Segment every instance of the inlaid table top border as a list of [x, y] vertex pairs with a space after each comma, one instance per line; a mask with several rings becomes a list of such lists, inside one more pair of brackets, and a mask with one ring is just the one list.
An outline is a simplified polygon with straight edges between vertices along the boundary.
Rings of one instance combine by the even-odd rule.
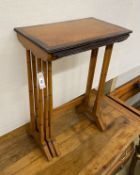
[[[79, 48], [84, 49], [84, 47], [89, 48], [103, 46], [107, 44], [110, 44], [115, 42], [119, 42], [124, 40], [127, 39], [127, 38], [132, 31], [127, 29], [110, 23], [100, 20], [93, 18], [86, 18], [84, 19], [80, 19], [68, 21], [54, 23], [48, 24], [35, 25], [33, 26], [19, 27], [14, 29], [17, 33], [23, 36], [42, 49], [49, 53], [61, 52]], [[78, 26], [79, 24], [80, 26], [81, 22], [82, 22], [86, 23], [83, 26], [83, 29], [85, 26], [88, 27], [87, 31], [88, 33], [88, 29], [91, 31], [91, 26], [86, 26], [86, 24], [95, 23], [99, 24], [99, 27], [103, 25], [109, 27], [114, 32], [104, 32], [103, 35], [99, 36], [99, 33], [96, 37], [93, 31], [93, 33], [94, 37], [89, 37], [82, 39], [77, 40], [70, 42], [65, 39], [65, 36], [62, 40], [64, 42], [59, 41], [58, 44], [55, 45], [53, 42], [53, 45], [52, 46], [47, 44], [47, 40], [45, 43], [43, 39], [39, 39], [39, 37], [35, 37], [35, 35], [37, 36], [38, 34], [33, 35], [32, 32], [35, 29], [39, 27], [40, 29], [40, 34], [44, 27], [46, 31], [49, 26], [50, 29], [50, 27], [55, 31], [53, 32], [48, 31], [53, 35], [54, 34], [52, 37], [54, 37], [53, 41], [54, 43], [56, 37], [56, 44], [57, 42], [57, 38], [62, 39], [56, 35], [55, 34], [59, 34], [60, 32], [61, 36], [63, 31], [62, 31], [57, 32], [57, 26], [61, 31], [61, 27], [66, 33], [65, 27], [68, 25], [72, 26], [74, 24]], [[71, 36], [73, 36], [75, 31], [71, 33], [70, 32]], [[50, 42], [52, 42], [51, 35], [50, 38]], [[28, 32], [30, 29], [30, 35], [29, 32]], [[97, 29], [99, 28], [97, 27], [96, 27]], [[103, 31], [102, 28], [101, 31]], [[97, 31], [96, 31], [97, 33], [99, 32]], [[42, 36], [41, 36], [42, 38], [44, 37]], [[82, 35], [81, 39], [83, 37]], [[55, 28], [56, 25], [56, 30]]]

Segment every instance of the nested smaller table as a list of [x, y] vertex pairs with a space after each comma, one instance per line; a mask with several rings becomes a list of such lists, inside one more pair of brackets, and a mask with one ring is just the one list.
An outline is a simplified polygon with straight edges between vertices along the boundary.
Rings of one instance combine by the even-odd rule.
[[[113, 48], [114, 43], [123, 41], [128, 38], [129, 34], [133, 31], [93, 18], [85, 18], [87, 19], [82, 19], [63, 22], [51, 24], [47, 24], [15, 28], [19, 40], [26, 49], [27, 60], [28, 78], [29, 87], [30, 107], [30, 112], [31, 120], [30, 125], [31, 133], [39, 144], [46, 155], [48, 159], [59, 155], [58, 149], [53, 137], [53, 130], [51, 125], [51, 121], [52, 117], [55, 113], [53, 109], [52, 82], [52, 62], [62, 57], [86, 51], [91, 49], [91, 55], [88, 75], [87, 82], [86, 91], [80, 100], [76, 99], [72, 101], [65, 106], [61, 107], [67, 109], [75, 105], [78, 112], [87, 112], [89, 117], [95, 121], [99, 129], [103, 130], [107, 129], [111, 125], [113, 121], [110, 117], [104, 116], [100, 107], [101, 105], [104, 94], [104, 87], [109, 64]], [[102, 67], [98, 90], [94, 102], [92, 106], [89, 105], [90, 97], [98, 53], [100, 47], [106, 46]], [[38, 79], [40, 73], [42, 73], [42, 77], [41, 81], [45, 81], [43, 87], [39, 86], [40, 85]]]

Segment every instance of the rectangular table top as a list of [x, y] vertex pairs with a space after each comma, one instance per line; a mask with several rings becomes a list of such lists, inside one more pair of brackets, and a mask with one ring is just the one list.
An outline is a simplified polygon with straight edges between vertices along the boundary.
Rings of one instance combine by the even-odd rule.
[[[77, 49], [84, 50], [82, 51], [88, 50], [92, 48], [103, 46], [108, 44], [112, 44], [112, 43], [121, 41], [126, 39], [132, 31], [100, 20], [93, 18], [84, 18], [86, 19], [81, 19], [63, 22], [48, 24], [37, 25], [35, 26], [19, 27], [14, 29], [17, 33], [23, 36], [30, 41], [47, 52], [49, 53], [68, 52], [76, 52]], [[64, 55], [69, 55], [65, 53]]]

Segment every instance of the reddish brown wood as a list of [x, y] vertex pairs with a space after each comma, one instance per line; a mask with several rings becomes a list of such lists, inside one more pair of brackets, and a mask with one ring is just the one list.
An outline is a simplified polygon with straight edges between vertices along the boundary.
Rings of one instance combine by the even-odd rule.
[[129, 30], [97, 19], [93, 18], [85, 18], [87, 19], [82, 19], [63, 22], [56, 23], [52, 24], [46, 24], [34, 26], [15, 28], [15, 31], [29, 40], [40, 48], [49, 53], [53, 54], [52, 60], [56, 57], [60, 57], [87, 50], [99, 47], [113, 43], [125, 40], [129, 35], [132, 31]]
[[49, 128], [49, 118], [48, 113], [49, 103], [48, 88], [48, 66], [47, 62], [44, 61], [43, 63], [44, 77], [46, 88], [44, 90], [44, 115], [45, 129], [45, 134], [46, 140], [50, 138], [50, 136], [49, 131], [50, 133]]
[[[87, 85], [86, 90], [86, 94], [79, 98], [64, 105], [59, 108], [58, 113], [63, 110], [66, 111], [72, 107], [81, 103], [79, 102], [84, 101], [80, 107], [85, 108], [86, 105], [86, 113], [91, 115], [92, 119], [96, 119], [96, 124], [97, 122], [99, 128], [103, 130], [108, 127], [108, 122], [111, 123], [110, 118], [105, 110], [102, 114], [100, 111], [100, 106], [101, 108], [104, 96], [103, 92], [105, 81], [110, 59], [113, 46], [114, 43], [122, 41], [128, 38], [129, 34], [133, 31], [96, 19], [92, 18], [83, 19], [70, 21], [51, 24], [47, 24], [27, 27], [15, 28], [19, 40], [26, 49], [27, 50], [31, 50], [32, 54], [32, 67], [28, 61], [29, 81], [29, 85], [31, 117], [31, 126], [33, 131], [32, 134], [41, 147], [44, 152], [48, 158], [53, 157], [59, 155], [59, 151], [57, 147], [57, 144], [54, 139], [54, 132], [55, 128], [52, 129], [52, 122], [53, 114], [57, 114], [56, 109], [53, 113], [52, 74], [52, 61], [58, 58], [77, 53], [89, 50], [92, 50]], [[90, 99], [92, 83], [94, 75], [97, 58], [98, 50], [102, 46], [106, 46], [106, 49], [103, 64], [102, 71], [100, 79], [99, 88], [97, 95], [96, 102], [94, 95], [94, 100], [91, 105]], [[44, 75], [46, 87], [45, 89], [38, 89], [35, 73], [40, 71], [44, 72]], [[34, 127], [36, 119], [38, 116], [37, 124], [37, 128]], [[112, 111], [112, 108], [109, 103], [108, 111]], [[27, 52], [27, 60], [29, 56], [29, 52]], [[37, 67], [35, 62], [37, 58]], [[95, 104], [94, 109], [93, 106], [95, 100]], [[36, 72], [36, 68], [38, 69]], [[34, 79], [34, 83], [32, 82]], [[59, 126], [60, 128], [63, 126]]]
[[38, 95], [39, 90], [38, 90], [37, 75], [37, 61], [35, 57], [31, 51], [32, 66], [33, 73], [32, 71], [33, 75], [33, 82], [34, 92], [34, 96], [35, 110], [35, 120], [36, 126], [37, 128], [35, 129], [39, 130], [38, 121], [38, 114], [39, 116], [38, 111], [38, 99], [39, 93]]
[[28, 80], [29, 94], [30, 110], [30, 115], [31, 119], [30, 126], [31, 130], [34, 131], [36, 127], [35, 120], [35, 115], [36, 117], [35, 110], [34, 96], [33, 87], [33, 79], [32, 68], [31, 63], [30, 50], [26, 50], [27, 66], [28, 76]]
[[53, 103], [52, 88], [52, 63], [50, 62], [48, 62], [48, 86], [49, 84], [48, 89], [49, 104], [48, 114], [49, 126], [49, 136], [51, 139], [52, 134], [51, 125], [52, 111], [53, 107]]
[[[44, 106], [43, 108], [44, 104], [44, 100], [43, 96], [44, 94], [44, 90], [39, 88], [39, 99], [38, 103], [39, 107], [39, 126], [40, 140], [43, 145], [45, 141], [45, 135], [44, 130], [45, 132], [44, 123]], [[38, 58], [37, 60], [38, 68], [38, 72], [42, 72], [42, 60]]]

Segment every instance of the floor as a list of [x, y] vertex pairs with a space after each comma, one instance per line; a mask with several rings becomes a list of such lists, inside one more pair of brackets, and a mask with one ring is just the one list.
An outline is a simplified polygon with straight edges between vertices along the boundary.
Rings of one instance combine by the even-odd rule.
[[[112, 167], [114, 167], [116, 163], [120, 158], [118, 155], [124, 151], [126, 147], [136, 136], [138, 132], [140, 133], [140, 122], [137, 118], [133, 121], [133, 115], [127, 115], [126, 111], [125, 111], [119, 107], [120, 111], [117, 110], [117, 105], [108, 98], [104, 101], [111, 103], [111, 107], [109, 107], [104, 103], [104, 107], [103, 112], [115, 118], [116, 122], [115, 121], [114, 125], [104, 132], [100, 132], [92, 122], [84, 114], [78, 115], [74, 110], [70, 110], [66, 112], [62, 115], [53, 118], [54, 135], [60, 149], [61, 155], [48, 162], [45, 157], [40, 150], [34, 140], [27, 132], [28, 126], [24, 126], [0, 138], [0, 175], [66, 175], [108, 175], [111, 171]], [[125, 168], [118, 175], [125, 175]]]

